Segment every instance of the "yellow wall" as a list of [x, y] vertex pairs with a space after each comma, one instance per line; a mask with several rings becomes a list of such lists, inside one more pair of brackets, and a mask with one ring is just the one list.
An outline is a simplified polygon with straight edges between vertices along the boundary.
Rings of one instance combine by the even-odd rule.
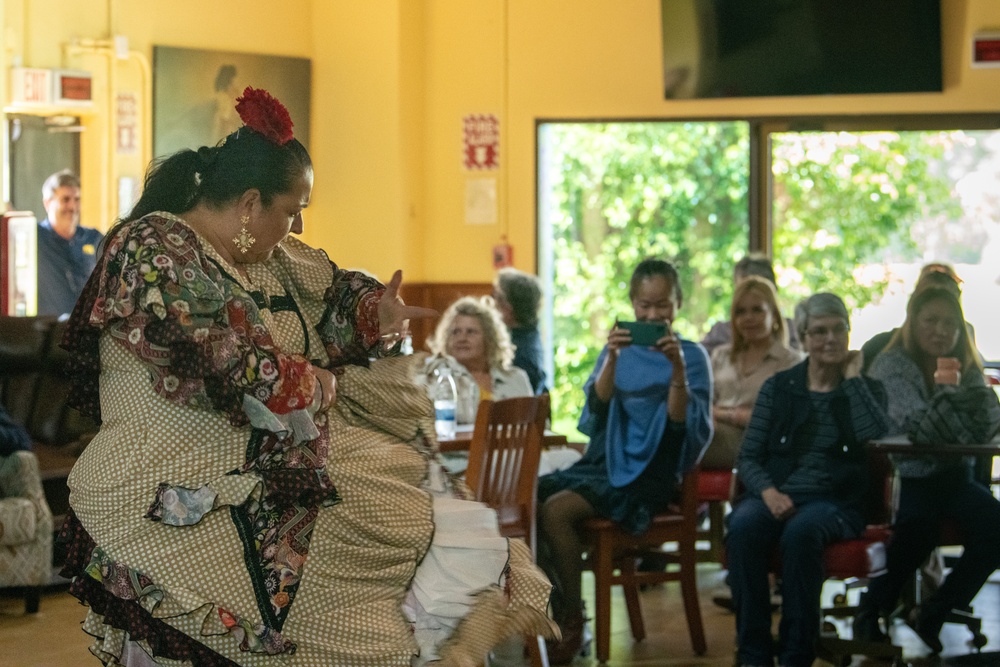
[[[142, 81], [136, 61], [117, 63], [112, 77], [103, 54], [65, 58], [61, 46], [75, 37], [99, 39], [122, 33], [138, 53], [150, 58], [154, 44], [308, 57], [313, 61], [312, 152], [316, 170], [315, 193], [307, 216], [305, 240], [325, 248], [343, 266], [364, 267], [385, 278], [393, 268], [404, 268], [408, 281], [485, 282], [492, 278], [491, 248], [505, 233], [515, 248], [515, 265], [533, 271], [535, 264], [535, 124], [538, 119], [674, 118], [806, 114], [990, 112], [1000, 110], [1000, 70], [969, 67], [969, 40], [974, 31], [1000, 29], [1000, 3], [995, 0], [943, 0], [945, 91], [940, 94], [666, 101], [661, 96], [660, 0], [285, 0], [170, 0], [0, 0], [4, 41], [1, 83], [14, 59], [33, 67], [83, 66], [93, 71], [100, 102], [107, 79], [136, 92]], [[491, 174], [467, 173], [461, 166], [462, 116], [489, 112], [501, 118], [500, 170]], [[499, 222], [493, 225], [467, 225], [464, 221], [465, 188], [469, 178], [496, 178]], [[87, 122], [85, 173], [100, 172], [106, 153], [106, 108]], [[114, 189], [89, 177], [85, 181], [85, 219], [101, 219]], [[140, 161], [115, 158], [113, 166], [118, 175], [139, 175]]]
[[[138, 156], [114, 156], [110, 121], [116, 92], [133, 92], [141, 101], [144, 82], [140, 61], [151, 62], [154, 44], [303, 57], [311, 57], [312, 45], [311, 22], [312, 0], [286, 0], [280, 4], [281, 20], [274, 20], [276, 4], [270, 0], [112, 0], [4, 0], [0, 16], [4, 47], [0, 53], [0, 66], [6, 78], [9, 67], [20, 64], [27, 67], [84, 69], [93, 73], [94, 110], [82, 118], [86, 129], [81, 138], [81, 164], [83, 195], [82, 221], [89, 226], [106, 229], [116, 214], [118, 177], [141, 178], [146, 162]], [[111, 56], [111, 36], [124, 35], [134, 57], [120, 61]], [[0, 90], [0, 101], [6, 107], [8, 92], [6, 84]], [[86, 40], [86, 49], [70, 48], [74, 40]], [[142, 108], [139, 113], [149, 121], [149, 109]], [[146, 144], [152, 140], [147, 127]]]
[[306, 241], [325, 247], [335, 262], [345, 267], [365, 268], [386, 279], [392, 269], [403, 268], [409, 281], [417, 278], [413, 258], [419, 257], [419, 224], [414, 223], [417, 174], [405, 168], [406, 156], [411, 154], [420, 125], [405, 112], [414, 90], [400, 83], [411, 68], [404, 53], [413, 48], [410, 30], [403, 22], [409, 11], [399, 2], [316, 2], [314, 6], [313, 39], [313, 114], [311, 151], [316, 172], [313, 201], [306, 219]]
[[[970, 69], [970, 36], [977, 31], [1000, 28], [1000, 3], [995, 0], [943, 0], [944, 93], [934, 94], [666, 101], [661, 94], [660, 0], [434, 0], [428, 15], [428, 97], [427, 148], [428, 248], [457, 248], [457, 253], [427, 252], [426, 277], [432, 281], [489, 281], [492, 275], [489, 248], [505, 230], [515, 248], [516, 265], [529, 271], [535, 268], [535, 123], [537, 119], [664, 118], [749, 116], [753, 115], [966, 112], [1000, 110], [1000, 69]], [[498, 112], [506, 123], [501, 160], [507, 202], [500, 204], [504, 219], [493, 230], [464, 225], [461, 218], [465, 178], [455, 156], [461, 114], [472, 112]], [[498, 18], [507, 7], [506, 70], [503, 65], [502, 23]]]

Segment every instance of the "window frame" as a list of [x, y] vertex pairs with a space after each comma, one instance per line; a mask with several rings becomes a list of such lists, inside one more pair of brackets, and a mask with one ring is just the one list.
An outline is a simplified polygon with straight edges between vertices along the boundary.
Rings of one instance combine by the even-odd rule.
[[[773, 259], [773, 183], [771, 163], [771, 134], [776, 133], [804, 132], [945, 131], [1000, 130], [1000, 112], [976, 112], [919, 114], [859, 114], [744, 116], [621, 117], [568, 118], [554, 117], [536, 118], [534, 131], [535, 149], [535, 274], [551, 282], [551, 267], [543, 254], [548, 251], [547, 244], [552, 241], [541, 239], [544, 198], [542, 193], [543, 163], [541, 132], [544, 125], [559, 124], [634, 123], [689, 123], [744, 122], [749, 124], [748, 225], [748, 250], [760, 252]], [[551, 320], [552, 294], [545, 293], [545, 310]], [[546, 366], [551, 365], [551, 350], [546, 355]], [[1000, 369], [1000, 360], [986, 365]], [[545, 324], [551, 332], [552, 322], [548, 320]], [[546, 371], [551, 375], [555, 369], [550, 367]]]
[[748, 190], [749, 250], [762, 252], [772, 257], [772, 221], [771, 134], [793, 132], [832, 132], [977, 130], [1000, 130], [1000, 112], [973, 112], [965, 113], [788, 116], [759, 116], [755, 117], [733, 116], [653, 117], [536, 118], [534, 131], [535, 149], [535, 232], [536, 274], [541, 264], [541, 256], [544, 246], [540, 237], [542, 212], [541, 205], [541, 168], [542, 162], [540, 135], [541, 127], [547, 124], [644, 123], [680, 123], [745, 122], [749, 124], [749, 159]]

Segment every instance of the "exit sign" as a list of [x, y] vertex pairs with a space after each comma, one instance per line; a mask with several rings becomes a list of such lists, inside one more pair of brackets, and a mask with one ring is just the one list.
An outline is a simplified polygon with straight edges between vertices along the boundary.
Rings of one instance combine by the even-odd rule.
[[972, 67], [980, 68], [993, 67], [1000, 67], [1000, 32], [977, 33], [973, 36], [972, 61]]
[[18, 105], [48, 105], [52, 103], [53, 93], [53, 74], [52, 70], [36, 68], [12, 68], [11, 73], [10, 85], [11, 89], [10, 93], [11, 103]]
[[87, 71], [34, 68], [12, 68], [10, 80], [10, 103], [16, 106], [31, 107], [53, 106], [62, 108], [67, 107], [90, 107], [92, 103], [92, 75]]

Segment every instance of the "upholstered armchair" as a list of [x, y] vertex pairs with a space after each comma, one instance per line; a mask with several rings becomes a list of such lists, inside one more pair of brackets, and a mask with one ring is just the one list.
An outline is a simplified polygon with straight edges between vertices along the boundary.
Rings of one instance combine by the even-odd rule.
[[51, 574], [53, 527], [53, 518], [43, 493], [37, 457], [31, 452], [18, 451], [8, 456], [0, 456], [0, 587], [16, 587], [25, 589], [26, 613], [38, 612], [41, 588], [49, 583]]

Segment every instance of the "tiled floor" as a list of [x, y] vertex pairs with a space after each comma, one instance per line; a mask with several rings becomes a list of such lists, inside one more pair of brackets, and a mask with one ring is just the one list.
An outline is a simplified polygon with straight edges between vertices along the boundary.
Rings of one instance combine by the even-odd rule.
[[[693, 656], [677, 585], [669, 584], [641, 593], [648, 636], [644, 641], [636, 643], [631, 638], [621, 594], [614, 597], [611, 658], [608, 664], [613, 667], [729, 667], [733, 660], [734, 617], [713, 604], [710, 598], [717, 588], [721, 575], [717, 566], [703, 565], [699, 571], [703, 618], [707, 635], [708, 651], [704, 657]], [[99, 664], [87, 651], [89, 641], [78, 626], [86, 610], [65, 592], [54, 591], [44, 597], [38, 615], [24, 616], [21, 600], [0, 597], [0, 664], [4, 667], [70, 667]], [[930, 667], [949, 664], [948, 658], [970, 652], [967, 643], [969, 635], [964, 628], [947, 626], [941, 637], [945, 645], [944, 658], [925, 656], [926, 650], [909, 628], [901, 627], [896, 631], [896, 641], [903, 646], [906, 659], [915, 667]], [[983, 629], [990, 641], [985, 650], [1000, 650], [1000, 575], [986, 585], [975, 602], [976, 611], [985, 618]], [[597, 662], [591, 657], [577, 659], [573, 667], [592, 667]], [[856, 659], [853, 667], [871, 667], [877, 663]], [[994, 661], [979, 663], [1000, 666], [999, 653]], [[584, 590], [589, 590], [592, 582], [586, 581]], [[830, 595], [837, 591], [829, 590], [824, 593]]]

